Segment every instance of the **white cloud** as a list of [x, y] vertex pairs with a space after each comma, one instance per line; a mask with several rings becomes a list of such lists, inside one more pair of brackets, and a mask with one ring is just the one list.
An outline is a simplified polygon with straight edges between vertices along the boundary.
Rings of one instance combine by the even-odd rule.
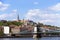
[[36, 3], [36, 5], [40, 3], [36, 2], [34, 2], [35, 5]]
[[49, 13], [47, 10], [46, 12], [39, 9], [32, 9], [28, 11], [26, 15], [25, 14], [26, 19], [29, 19], [37, 22], [48, 23], [56, 22], [60, 17], [60, 14], [58, 13]]
[[[16, 19], [16, 14], [17, 12], [13, 10], [12, 11], [11, 13], [5, 13], [0, 15], [0, 20], [9, 20]], [[13, 13], [13, 11], [14, 11], [14, 12]]]
[[6, 18], [7, 14], [1, 14], [0, 17], [0, 19], [2, 19]]
[[55, 25], [60, 26], [60, 3], [56, 3], [58, 4], [48, 7], [46, 10], [36, 9], [32, 9], [28, 10], [27, 14], [25, 15], [26, 19], [28, 19], [32, 20], [36, 22], [40, 22], [46, 24]]
[[[26, 17], [26, 18], [36, 16], [42, 17], [43, 18], [47, 18], [47, 17], [51, 18], [55, 18], [59, 17], [60, 18], [59, 14], [60, 16], [60, 14], [55, 13], [57, 14], [50, 13], [49, 15], [48, 11], [46, 14], [45, 12], [40, 10], [41, 9], [32, 9], [28, 11]], [[28, 16], [29, 17], [27, 17], [27, 16]]]
[[14, 18], [16, 19], [12, 19], [11, 21], [16, 21], [18, 19]]
[[50, 21], [50, 23], [55, 21], [54, 20], [46, 19], [48, 20], [41, 20], [38, 22], [45, 23], [49, 23]]
[[41, 18], [48, 18], [52, 19], [56, 18], [60, 18], [60, 14], [56, 14], [58, 13], [54, 14], [54, 13], [49, 14], [48, 13], [40, 15]]
[[17, 13], [17, 9], [15, 9], [11, 12], [16, 13]]
[[57, 3], [57, 4], [47, 8], [50, 10], [59, 11], [60, 11], [60, 3]]
[[0, 11], [5, 11], [9, 6], [9, 4], [5, 4], [1, 2], [0, 3]]
[[28, 19], [29, 19], [34, 16], [36, 16], [40, 13], [40, 9], [32, 9], [28, 11], [26, 16], [24, 16]]

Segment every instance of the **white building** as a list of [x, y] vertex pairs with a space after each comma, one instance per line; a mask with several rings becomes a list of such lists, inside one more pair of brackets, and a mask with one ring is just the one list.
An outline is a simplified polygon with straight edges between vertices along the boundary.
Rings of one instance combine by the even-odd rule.
[[9, 26], [3, 26], [4, 30], [4, 34], [9, 34], [10, 33], [10, 29]]

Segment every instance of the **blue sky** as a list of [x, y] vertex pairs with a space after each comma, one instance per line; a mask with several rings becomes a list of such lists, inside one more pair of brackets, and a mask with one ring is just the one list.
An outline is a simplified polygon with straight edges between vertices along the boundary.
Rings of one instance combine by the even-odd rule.
[[39, 22], [50, 25], [60, 26], [60, 1], [58, 0], [1, 0], [0, 3], [0, 20], [17, 20], [17, 14], [19, 13], [20, 16], [19, 16], [21, 20], [23, 19], [28, 20], [26, 19], [32, 20], [36, 22]]

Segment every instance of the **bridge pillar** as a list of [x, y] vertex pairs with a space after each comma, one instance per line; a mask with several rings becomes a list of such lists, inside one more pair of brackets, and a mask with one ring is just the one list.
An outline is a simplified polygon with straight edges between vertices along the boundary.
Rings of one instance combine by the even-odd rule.
[[34, 28], [34, 33], [33, 38], [40, 38], [41, 36], [41, 34], [37, 32], [40, 32], [39, 29], [40, 31], [39, 27], [40, 29], [39, 25], [36, 25]]
[[34, 27], [34, 33], [33, 38], [37, 38], [37, 27]]

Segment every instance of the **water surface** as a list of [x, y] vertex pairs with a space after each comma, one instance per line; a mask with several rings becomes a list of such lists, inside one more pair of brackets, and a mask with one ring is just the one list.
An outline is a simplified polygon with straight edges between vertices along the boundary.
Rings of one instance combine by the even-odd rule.
[[[29, 38], [0, 38], [0, 40], [35, 40], [37, 39]], [[60, 37], [43, 37], [38, 39], [36, 40], [60, 40]]]

